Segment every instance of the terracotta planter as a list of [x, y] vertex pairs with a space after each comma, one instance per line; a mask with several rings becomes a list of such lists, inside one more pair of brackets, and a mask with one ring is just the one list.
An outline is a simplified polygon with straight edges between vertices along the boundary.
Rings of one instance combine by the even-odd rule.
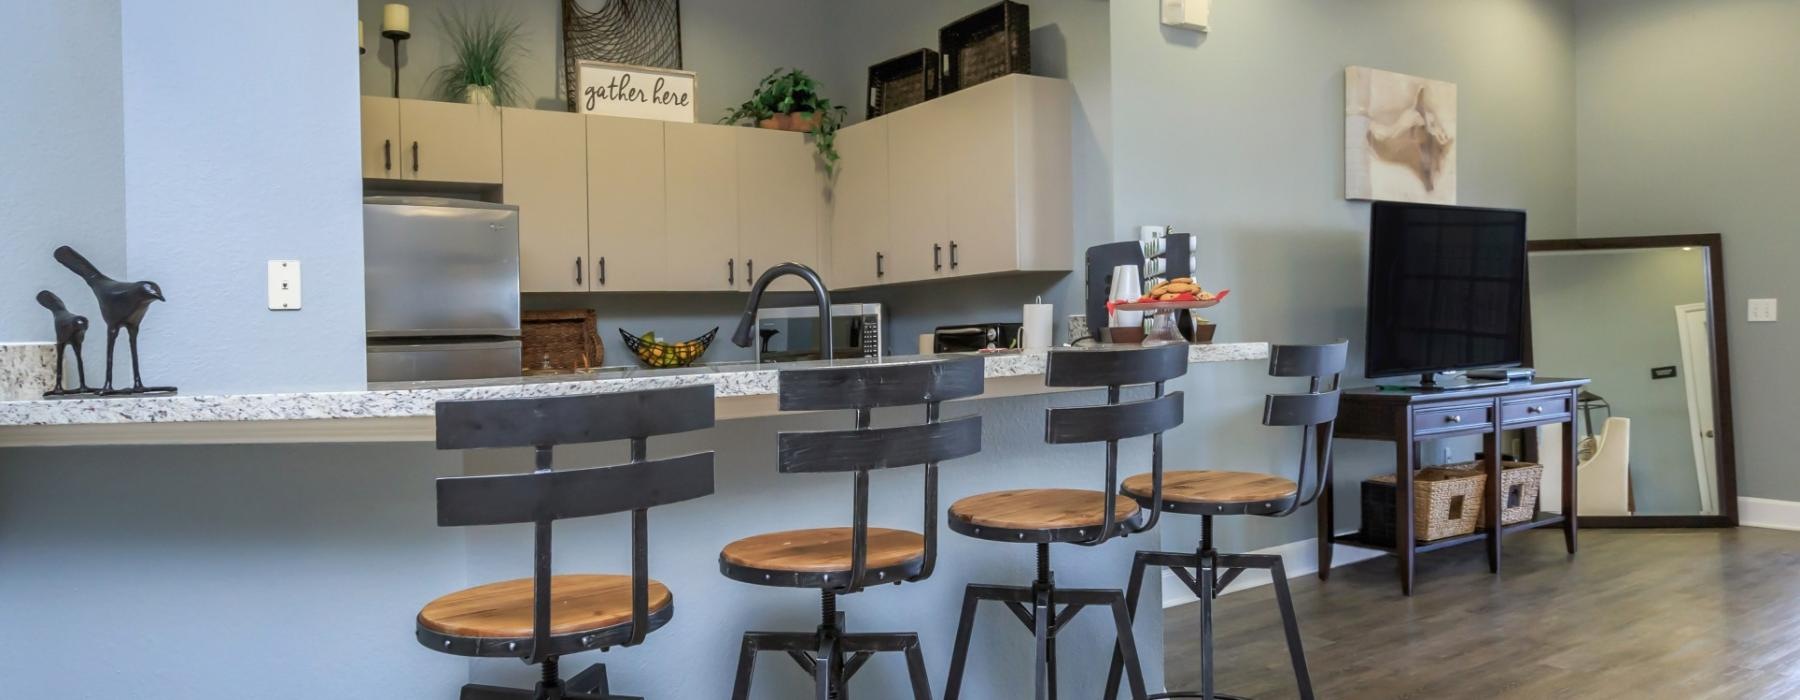
[[781, 114], [762, 120], [758, 124], [760, 128], [797, 132], [810, 132], [818, 125], [822, 117], [818, 113], [801, 113]]

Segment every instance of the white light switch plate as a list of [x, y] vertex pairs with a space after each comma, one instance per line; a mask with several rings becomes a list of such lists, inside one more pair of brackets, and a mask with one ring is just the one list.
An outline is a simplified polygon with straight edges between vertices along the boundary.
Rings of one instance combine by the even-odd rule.
[[1748, 321], [1753, 323], [1774, 322], [1778, 321], [1778, 305], [1776, 299], [1750, 299], [1748, 305]]
[[268, 265], [268, 309], [273, 310], [300, 310], [302, 301], [301, 288], [301, 269], [299, 260], [269, 260]]

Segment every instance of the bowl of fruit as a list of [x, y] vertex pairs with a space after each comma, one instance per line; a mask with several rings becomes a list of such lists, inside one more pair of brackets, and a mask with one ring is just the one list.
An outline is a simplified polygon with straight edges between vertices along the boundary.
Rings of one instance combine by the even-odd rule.
[[715, 338], [718, 331], [717, 327], [702, 335], [689, 340], [671, 343], [660, 340], [653, 331], [640, 336], [634, 335], [621, 327], [619, 331], [627, 347], [646, 367], [656, 369], [689, 367], [703, 355]]

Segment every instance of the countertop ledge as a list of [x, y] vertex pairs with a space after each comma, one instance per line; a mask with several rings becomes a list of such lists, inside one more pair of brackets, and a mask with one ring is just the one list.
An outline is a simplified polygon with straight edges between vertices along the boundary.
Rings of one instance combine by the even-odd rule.
[[[777, 393], [779, 369], [810, 367], [818, 363], [791, 363], [779, 365], [742, 364], [671, 370], [618, 370], [592, 377], [571, 378], [567, 375], [464, 382], [434, 382], [374, 385], [369, 390], [220, 395], [180, 395], [160, 397], [47, 399], [0, 402], [0, 446], [56, 444], [152, 444], [166, 441], [127, 437], [65, 440], [48, 437], [49, 432], [111, 426], [117, 428], [158, 424], [204, 424], [318, 422], [330, 424], [406, 420], [410, 427], [401, 434], [376, 431], [355, 439], [420, 438], [420, 420], [433, 417], [437, 401], [453, 400], [540, 397], [640, 390], [713, 383], [720, 399], [772, 397]], [[987, 379], [1040, 376], [1045, 370], [1045, 352], [984, 354]], [[1267, 359], [1270, 350], [1267, 342], [1190, 345], [1190, 363], [1234, 362]], [[1013, 383], [1005, 387], [990, 386], [989, 396], [1010, 396], [1050, 391], [1039, 384]], [[721, 419], [770, 414], [774, 410], [762, 408], [721, 412]], [[881, 363], [917, 362], [926, 356], [898, 356], [881, 359]], [[336, 431], [309, 432], [309, 438], [282, 441], [313, 441]], [[171, 442], [208, 442], [191, 437]]]

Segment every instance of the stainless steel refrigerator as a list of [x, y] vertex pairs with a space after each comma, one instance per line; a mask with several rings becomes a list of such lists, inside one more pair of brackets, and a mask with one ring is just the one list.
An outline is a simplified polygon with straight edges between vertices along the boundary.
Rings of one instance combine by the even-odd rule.
[[469, 379], [517, 376], [521, 373], [518, 207], [511, 205], [434, 197], [372, 196], [364, 199], [365, 288], [369, 380], [373, 382]]

